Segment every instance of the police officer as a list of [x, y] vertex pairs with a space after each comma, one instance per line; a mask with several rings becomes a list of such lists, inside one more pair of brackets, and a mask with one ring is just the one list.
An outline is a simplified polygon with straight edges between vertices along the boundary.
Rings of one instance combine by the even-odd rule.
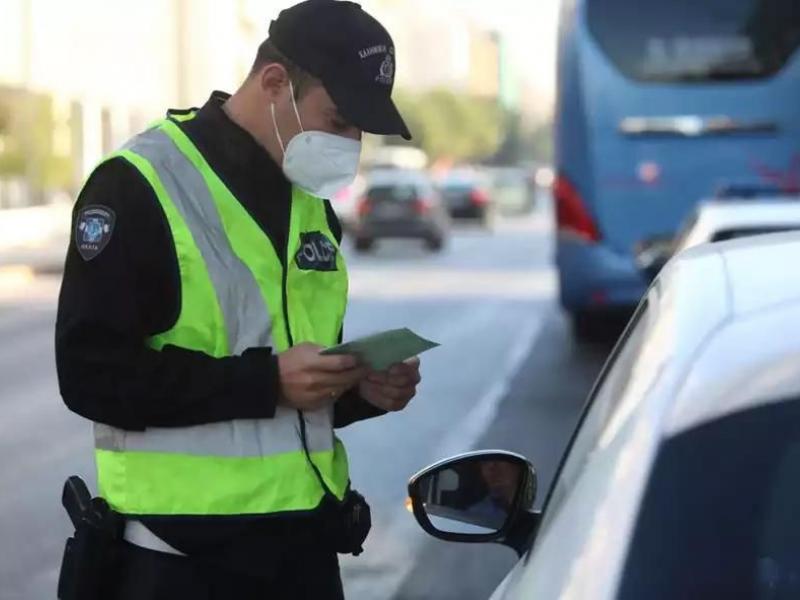
[[250, 75], [233, 96], [215, 92], [201, 109], [171, 110], [165, 119], [131, 140], [94, 170], [78, 199], [59, 307], [56, 338], [59, 385], [68, 408], [93, 421], [99, 493], [126, 519], [118, 559], [110, 570], [108, 598], [135, 599], [341, 598], [342, 592], [336, 551], [357, 551], [361, 542], [344, 531], [358, 509], [343, 516], [344, 507], [354, 505], [345, 450], [333, 429], [402, 408], [414, 397], [420, 377], [416, 359], [379, 373], [366, 370], [352, 357], [322, 356], [319, 351], [340, 341], [347, 298], [346, 267], [339, 248], [342, 231], [327, 199], [352, 180], [357, 170], [362, 132], [411, 137], [391, 98], [395, 63], [394, 45], [386, 30], [356, 4], [344, 1], [309, 0], [281, 12], [260, 47]]

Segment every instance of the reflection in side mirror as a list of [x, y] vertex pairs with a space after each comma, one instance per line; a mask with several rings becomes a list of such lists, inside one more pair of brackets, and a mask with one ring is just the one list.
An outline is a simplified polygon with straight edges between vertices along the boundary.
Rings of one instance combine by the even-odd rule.
[[522, 456], [506, 452], [488, 451], [466, 454], [430, 467], [412, 478], [409, 489], [415, 515], [423, 528], [432, 535], [446, 540], [478, 542], [500, 541], [507, 536], [515, 520], [522, 514], [530, 514], [536, 490], [536, 477], [533, 468]]
[[419, 483], [419, 490], [425, 510], [433, 525], [441, 531], [453, 533], [475, 533], [490, 534], [502, 530], [510, 514], [522, 480], [522, 466], [504, 459], [487, 459], [449, 467], [436, 471], [421, 479]]

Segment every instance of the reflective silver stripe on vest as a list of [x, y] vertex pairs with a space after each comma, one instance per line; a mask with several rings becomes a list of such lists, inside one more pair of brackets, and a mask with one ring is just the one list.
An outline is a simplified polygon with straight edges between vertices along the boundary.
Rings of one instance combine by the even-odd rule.
[[132, 139], [126, 148], [148, 160], [154, 167], [163, 185], [188, 227], [203, 257], [220, 305], [228, 334], [229, 354], [238, 355], [248, 348], [270, 346], [271, 323], [269, 314], [254, 276], [233, 251], [213, 199], [202, 175], [178, 148], [165, 132], [158, 129], [152, 129]]
[[[166, 191], [187, 225], [204, 260], [222, 312], [227, 331], [230, 355], [238, 355], [248, 348], [271, 346], [271, 324], [270, 315], [253, 274], [233, 251], [213, 199], [202, 175], [163, 130], [152, 129], [131, 140], [124, 148], [144, 157], [154, 168]], [[179, 428], [149, 428], [142, 432], [126, 431], [103, 424], [95, 423], [95, 447], [102, 450], [174, 453], [203, 456], [250, 457], [301, 451], [297, 411], [278, 407], [274, 419], [250, 419]], [[332, 424], [333, 408], [324, 410], [306, 414], [308, 448], [311, 452], [330, 451], [335, 447]]]
[[[94, 423], [95, 445], [97, 449], [116, 451], [133, 451], [228, 457], [251, 457], [287, 453], [301, 450], [297, 412], [279, 406], [273, 419], [236, 420], [197, 426], [177, 428], [149, 428], [144, 431], [127, 431], [98, 423]], [[310, 452], [331, 451], [334, 443], [329, 414], [323, 410], [312, 413], [304, 413], [307, 425], [307, 440]]]

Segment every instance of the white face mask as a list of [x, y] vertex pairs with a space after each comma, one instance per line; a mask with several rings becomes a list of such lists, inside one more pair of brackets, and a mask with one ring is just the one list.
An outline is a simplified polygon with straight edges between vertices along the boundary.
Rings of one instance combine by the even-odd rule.
[[295, 102], [293, 86], [290, 81], [290, 89], [292, 104], [301, 130], [285, 147], [277, 125], [274, 102], [271, 106], [272, 121], [283, 153], [283, 170], [288, 179], [297, 186], [319, 198], [329, 199], [354, 181], [358, 170], [361, 151], [361, 142], [356, 140], [319, 131], [305, 131]]

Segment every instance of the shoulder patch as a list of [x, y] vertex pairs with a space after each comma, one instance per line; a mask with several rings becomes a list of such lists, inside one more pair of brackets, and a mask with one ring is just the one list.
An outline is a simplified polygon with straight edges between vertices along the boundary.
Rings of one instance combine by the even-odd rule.
[[98, 205], [86, 206], [79, 211], [76, 221], [75, 240], [77, 249], [82, 258], [87, 261], [91, 260], [103, 251], [112, 236], [115, 224], [115, 213], [108, 207]]

